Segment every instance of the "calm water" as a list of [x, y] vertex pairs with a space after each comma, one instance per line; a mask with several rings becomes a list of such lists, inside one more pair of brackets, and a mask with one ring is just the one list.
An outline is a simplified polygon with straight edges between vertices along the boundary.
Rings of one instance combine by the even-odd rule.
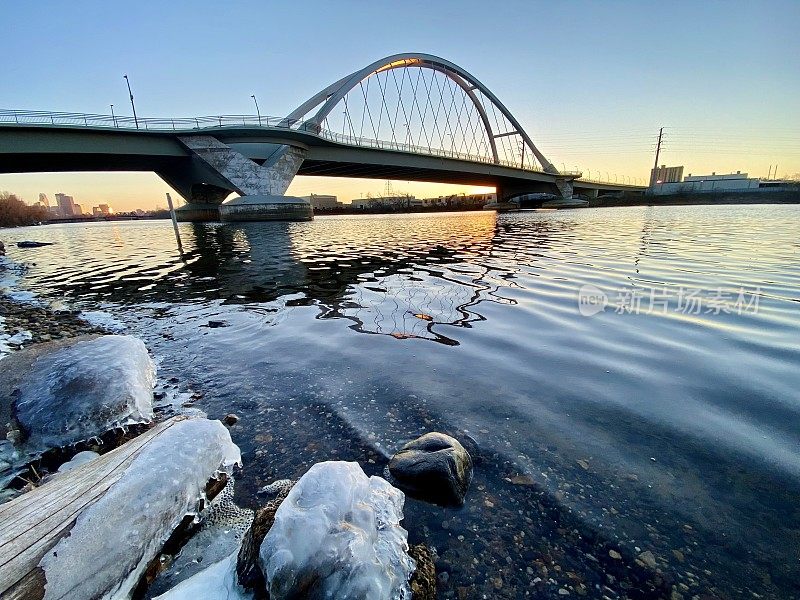
[[[368, 472], [382, 474], [387, 458], [404, 442], [432, 428], [451, 432], [466, 442], [478, 459], [467, 505], [458, 512], [407, 501], [407, 524], [413, 541], [426, 537], [438, 549], [438, 568], [448, 573], [440, 587], [440, 597], [558, 597], [558, 589], [589, 597], [661, 597], [666, 582], [685, 598], [799, 598], [800, 572], [800, 206], [721, 206], [602, 209], [496, 215], [489, 213], [320, 218], [311, 223], [181, 224], [185, 253], [179, 256], [169, 221], [54, 226], [1, 232], [4, 242], [33, 238], [57, 244], [37, 250], [8, 249], [12, 259], [34, 263], [20, 285], [51, 301], [111, 313], [146, 341], [159, 360], [162, 383], [195, 394], [195, 405], [216, 418], [232, 411], [243, 418], [231, 431], [246, 460], [236, 493], [243, 504], [257, 504], [256, 489], [274, 479], [299, 476], [314, 461], [332, 458], [359, 460]], [[586, 317], [593, 305], [578, 303], [580, 289], [595, 298], [608, 297], [606, 309]], [[621, 551], [622, 561], [608, 556], [610, 547]], [[225, 327], [208, 328], [208, 321], [225, 321]]]

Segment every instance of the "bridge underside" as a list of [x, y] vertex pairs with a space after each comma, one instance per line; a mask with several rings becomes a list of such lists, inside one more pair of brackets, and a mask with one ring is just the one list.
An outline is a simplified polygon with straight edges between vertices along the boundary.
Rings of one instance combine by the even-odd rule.
[[[235, 128], [184, 133], [104, 130], [83, 130], [22, 126], [0, 128], [0, 173], [107, 171], [151, 171], [156, 173], [185, 199], [189, 206], [182, 213], [190, 220], [216, 219], [220, 205], [233, 193], [245, 196], [279, 196], [285, 192], [294, 175], [401, 180], [495, 187], [500, 200], [531, 193], [572, 194], [572, 187], [559, 190], [565, 180], [553, 174], [523, 170], [508, 166], [447, 157], [415, 154], [378, 148], [344, 146], [305, 132], [257, 130]], [[614, 190], [616, 186], [575, 181], [575, 191]]]

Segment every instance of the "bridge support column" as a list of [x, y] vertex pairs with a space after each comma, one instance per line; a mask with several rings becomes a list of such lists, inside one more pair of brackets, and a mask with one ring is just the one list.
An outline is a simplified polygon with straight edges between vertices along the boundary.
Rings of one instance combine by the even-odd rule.
[[571, 199], [574, 194], [574, 179], [556, 178], [555, 183], [556, 186], [561, 195], [565, 199]]
[[308, 200], [283, 195], [302, 164], [306, 154], [305, 149], [284, 145], [263, 165], [259, 165], [210, 135], [188, 135], [179, 137], [180, 141], [201, 161], [226, 183], [231, 190], [242, 195], [219, 205], [219, 219], [231, 221], [275, 220], [309, 220], [313, 218], [313, 210]]

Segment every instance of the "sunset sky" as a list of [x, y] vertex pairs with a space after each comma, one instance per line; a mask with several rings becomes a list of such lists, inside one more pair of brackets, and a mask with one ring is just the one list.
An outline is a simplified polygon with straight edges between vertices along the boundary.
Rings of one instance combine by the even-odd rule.
[[[542, 152], [559, 168], [578, 169], [605, 177], [646, 178], [653, 163], [653, 145], [659, 126], [668, 128], [661, 163], [685, 166], [685, 173], [744, 171], [762, 177], [776, 163], [780, 177], [800, 173], [800, 41], [800, 4], [795, 0], [754, 2], [435, 2], [134, 2], [51, 2], [11, 3], [4, 7], [4, 52], [0, 54], [0, 108], [100, 113], [131, 114], [123, 74], [130, 75], [139, 116], [160, 117], [255, 113], [250, 94], [256, 94], [263, 115], [284, 115], [327, 84], [383, 56], [408, 51], [433, 53], [464, 67], [490, 88], [521, 122]], [[106, 201], [118, 210], [156, 207], [170, 188], [152, 173], [56, 173], [0, 175], [0, 187], [33, 202], [40, 192], [70, 194], [85, 207]], [[386, 182], [298, 177], [289, 194], [332, 193], [344, 200], [382, 193]], [[393, 189], [422, 196], [469, 191], [466, 187], [393, 182]]]

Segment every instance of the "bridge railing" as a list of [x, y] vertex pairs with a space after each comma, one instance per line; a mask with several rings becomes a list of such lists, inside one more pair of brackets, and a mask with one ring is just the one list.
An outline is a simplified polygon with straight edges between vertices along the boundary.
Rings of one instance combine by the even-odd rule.
[[[532, 172], [545, 173], [537, 164], [534, 169], [516, 162], [503, 160], [495, 161], [491, 156], [470, 154], [459, 151], [392, 141], [386, 141], [347, 135], [327, 130], [301, 120], [288, 120], [284, 117], [277, 117], [261, 115], [223, 115], [182, 118], [137, 118], [126, 116], [61, 112], [6, 110], [0, 109], [0, 124], [25, 124], [144, 130], [157, 132], [201, 130], [226, 127], [257, 127], [298, 130], [338, 143], [357, 147], [372, 148], [443, 157], [487, 164], [493, 164]], [[562, 175], [580, 177], [580, 173], [569, 172]]]
[[[373, 148], [436, 156], [489, 164], [495, 164], [520, 169], [524, 168], [519, 163], [514, 163], [510, 161], [495, 161], [492, 156], [477, 155], [451, 150], [392, 141], [378, 140], [347, 135], [323, 129], [316, 130], [319, 136], [329, 140], [351, 146]], [[526, 171], [544, 172], [540, 169], [535, 169], [525, 168]]]
[[0, 123], [55, 125], [94, 127], [104, 127], [122, 129], [134, 129], [158, 131], [174, 131], [203, 129], [213, 127], [250, 126], [297, 128], [298, 121], [287, 122], [284, 117], [241, 115], [225, 115], [182, 118], [136, 118], [127, 116], [41, 111], [0, 110]]

